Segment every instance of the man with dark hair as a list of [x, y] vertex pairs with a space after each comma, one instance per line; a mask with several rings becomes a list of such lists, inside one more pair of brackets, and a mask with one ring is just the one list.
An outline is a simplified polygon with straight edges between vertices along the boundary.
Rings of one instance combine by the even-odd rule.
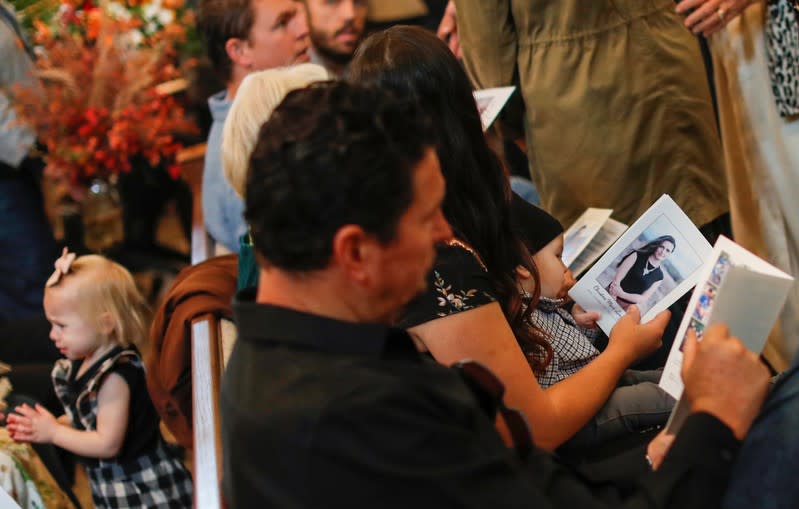
[[312, 46], [311, 59], [314, 63], [324, 66], [332, 75], [337, 76], [341, 75], [352, 58], [358, 46], [364, 37], [369, 4], [368, 0], [305, 0]]
[[[488, 369], [466, 361], [451, 370], [422, 357], [408, 332], [387, 326], [406, 303], [423, 288], [435, 254], [434, 245], [453, 234], [440, 209], [445, 189], [428, 120], [415, 104], [399, 101], [385, 92], [332, 81], [291, 92], [262, 128], [251, 161], [245, 208], [261, 267], [259, 287], [241, 292], [234, 307], [240, 336], [226, 369], [221, 396], [224, 495], [229, 507], [408, 508], [477, 507], [704, 507], [718, 505], [739, 440], [746, 434], [766, 391], [768, 375], [756, 356], [718, 326], [707, 330], [702, 343], [690, 342], [684, 371], [685, 397], [695, 414], [688, 418], [658, 470], [623, 492], [608, 484], [593, 484], [561, 464], [548, 453], [533, 449], [523, 418], [501, 403], [502, 385]], [[494, 425], [498, 408], [516, 444], [529, 446], [524, 457], [507, 448]]]
[[202, 189], [203, 216], [206, 228], [210, 235], [228, 250], [238, 253], [239, 237], [248, 230], [242, 216], [243, 204], [224, 176], [220, 154], [222, 131], [226, 117], [241, 81], [251, 72], [309, 61], [309, 44], [306, 17], [301, 2], [293, 0], [201, 0], [198, 27], [204, 40], [209, 58], [217, 72], [226, 84], [226, 89], [210, 97], [208, 103], [214, 120], [208, 138], [205, 158]]

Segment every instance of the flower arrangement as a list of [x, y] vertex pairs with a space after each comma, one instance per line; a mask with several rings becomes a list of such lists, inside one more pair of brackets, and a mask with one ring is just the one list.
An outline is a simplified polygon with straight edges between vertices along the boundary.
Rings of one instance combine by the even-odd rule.
[[192, 131], [193, 126], [185, 117], [183, 109], [162, 85], [179, 77], [178, 47], [186, 41], [186, 27], [191, 25], [191, 11], [183, 7], [182, 0], [122, 1], [96, 4], [91, 0], [39, 0], [25, 10], [38, 13], [32, 20], [32, 38], [37, 56], [35, 75], [38, 79], [36, 86], [16, 87], [12, 93], [20, 119], [33, 127], [41, 144], [45, 147], [46, 175], [69, 182], [71, 186], [84, 187], [97, 178], [109, 178], [122, 172], [128, 172], [136, 165], [163, 166], [174, 178], [180, 173], [174, 157], [182, 146], [175, 138], [175, 133]]

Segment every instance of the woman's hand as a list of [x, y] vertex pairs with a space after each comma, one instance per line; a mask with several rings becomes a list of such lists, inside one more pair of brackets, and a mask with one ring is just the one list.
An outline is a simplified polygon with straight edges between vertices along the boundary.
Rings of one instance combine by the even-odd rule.
[[608, 288], [608, 293], [616, 298], [621, 298], [631, 303], [637, 304], [646, 300], [643, 295], [626, 292], [615, 282], [611, 282]]
[[57, 429], [60, 425], [53, 415], [41, 405], [37, 404], [34, 407], [24, 404], [15, 409], [15, 413], [9, 413], [7, 420], [7, 428], [12, 439], [19, 442], [48, 443], [52, 442]]
[[668, 433], [664, 429], [648, 444], [646, 456], [651, 468], [653, 471], [657, 470], [662, 463], [672, 444], [676, 436]]
[[600, 313], [596, 311], [587, 311], [578, 304], [575, 303], [572, 308], [572, 315], [578, 325], [591, 329], [596, 328], [597, 322], [600, 318]]
[[640, 312], [637, 306], [633, 305], [627, 309], [626, 315], [619, 319], [611, 331], [607, 350], [611, 350], [625, 356], [628, 366], [654, 352], [662, 345], [661, 339], [671, 313], [666, 309], [645, 324], [640, 324]]
[[727, 23], [739, 15], [742, 11], [756, 0], [681, 0], [676, 7], [676, 12], [680, 14], [688, 14], [684, 21], [686, 27], [696, 34], [700, 33], [707, 36], [720, 30], [725, 27]]

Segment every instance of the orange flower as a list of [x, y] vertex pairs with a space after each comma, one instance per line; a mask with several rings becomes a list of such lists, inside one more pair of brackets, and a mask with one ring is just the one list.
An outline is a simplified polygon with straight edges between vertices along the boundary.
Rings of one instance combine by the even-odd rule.
[[91, 40], [97, 39], [99, 35], [103, 18], [103, 14], [99, 8], [95, 7], [86, 12], [86, 31], [87, 37]]
[[37, 44], [44, 44], [52, 38], [52, 31], [49, 26], [40, 20], [36, 18], [33, 23], [35, 32], [34, 33], [34, 39]]
[[[21, 120], [30, 124], [48, 150], [46, 158], [46, 176], [83, 186], [96, 176], [105, 177], [131, 170], [132, 161], [146, 161], [151, 165], [163, 165], [173, 177], [180, 170], [175, 164], [175, 156], [180, 147], [174, 136], [175, 132], [189, 132], [194, 128], [184, 117], [184, 111], [172, 96], [160, 96], [155, 91], [156, 84], [179, 77], [174, 46], [181, 39], [182, 27], [176, 25], [158, 33], [158, 42], [144, 40], [140, 46], [131, 48], [122, 34], [141, 22], [135, 17], [128, 21], [113, 19], [91, 3], [81, 0], [62, 0], [68, 7], [53, 25], [35, 21], [36, 41], [45, 51], [35, 64], [44, 77], [41, 88], [14, 88], [14, 103]], [[136, 5], [139, 0], [127, 0], [126, 6]]]

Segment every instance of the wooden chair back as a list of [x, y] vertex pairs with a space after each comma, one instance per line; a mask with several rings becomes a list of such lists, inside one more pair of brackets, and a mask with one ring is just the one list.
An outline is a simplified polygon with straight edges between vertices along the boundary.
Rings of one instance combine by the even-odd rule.
[[192, 323], [191, 355], [192, 359], [192, 413], [194, 453], [194, 497], [195, 509], [220, 509], [223, 505], [220, 483], [222, 476], [222, 453], [220, 437], [219, 393], [223, 363], [220, 320], [216, 316], [210, 314], [197, 317]]
[[177, 162], [182, 166], [182, 176], [191, 189], [193, 206], [192, 210], [191, 257], [191, 264], [197, 264], [215, 255], [215, 243], [205, 229], [202, 211], [202, 178], [206, 148], [207, 144], [203, 143], [182, 149], [177, 156]]

